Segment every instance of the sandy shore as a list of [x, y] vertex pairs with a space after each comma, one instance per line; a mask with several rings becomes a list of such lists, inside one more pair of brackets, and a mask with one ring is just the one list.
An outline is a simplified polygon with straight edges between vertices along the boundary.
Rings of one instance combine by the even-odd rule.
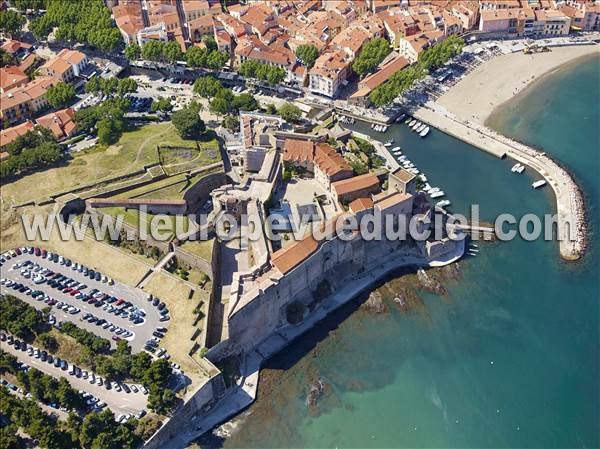
[[530, 55], [520, 53], [502, 55], [484, 63], [479, 66], [438, 99], [438, 103], [461, 119], [483, 125], [494, 109], [503, 103], [509, 100], [543, 75], [556, 70], [559, 66], [585, 55], [600, 54], [600, 45], [585, 45], [583, 46], [555, 47], [549, 52]]

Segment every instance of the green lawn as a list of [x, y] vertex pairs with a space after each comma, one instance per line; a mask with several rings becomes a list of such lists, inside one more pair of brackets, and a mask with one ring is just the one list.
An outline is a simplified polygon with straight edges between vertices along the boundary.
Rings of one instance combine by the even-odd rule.
[[[166, 157], [169, 164], [168, 171], [172, 173], [217, 162], [220, 158], [217, 141], [212, 131], [208, 131], [203, 139], [197, 142], [184, 140], [179, 137], [173, 125], [169, 123], [151, 124], [124, 133], [118, 143], [109, 147], [99, 146], [75, 154], [65, 164], [29, 175], [7, 184], [3, 184], [0, 194], [3, 201], [14, 204], [43, 198], [75, 187], [89, 185], [110, 178], [139, 170], [145, 166], [159, 161], [157, 145], [166, 145], [191, 148], [194, 152], [169, 151]], [[198, 145], [200, 151], [196, 150]]]
[[[189, 219], [186, 215], [176, 216], [160, 215], [165, 218], [164, 225], [162, 221], [154, 223], [154, 231], [158, 230], [167, 237], [166, 240], [169, 240], [175, 233], [177, 224], [176, 219], [179, 220], [180, 232], [187, 232], [189, 229]], [[138, 229], [138, 224], [140, 219], [140, 215], [138, 211], [134, 209], [126, 209], [122, 207], [112, 207], [108, 208], [102, 208], [98, 210], [101, 212], [115, 217], [122, 214], [124, 222]], [[152, 234], [151, 229], [152, 221], [156, 215], [154, 214], [146, 214], [146, 218], [142, 222], [143, 228], [150, 237]]]
[[180, 246], [183, 250], [199, 257], [210, 262], [212, 260], [213, 239], [207, 240], [186, 241]]

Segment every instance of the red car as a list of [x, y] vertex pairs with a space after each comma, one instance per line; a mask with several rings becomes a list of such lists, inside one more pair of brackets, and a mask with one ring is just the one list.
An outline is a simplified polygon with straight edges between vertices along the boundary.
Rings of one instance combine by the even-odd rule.
[[34, 251], [35, 256], [39, 256], [41, 255], [41, 251], [40, 248], [36, 247], [35, 246]]
[[69, 294], [71, 295], [69, 296], [74, 296], [80, 293], [78, 290], [72, 290]]
[[124, 299], [118, 299], [116, 303], [114, 304], [117, 306], [122, 305], [120, 304], [124, 303]]
[[15, 251], [17, 254], [17, 255], [21, 255], [22, 253], [20, 249], [21, 248], [16, 248]]
[[118, 342], [122, 339], [119, 336], [113, 335], [112, 338], [114, 341]]
[[41, 255], [44, 259], [47, 255], [47, 250], [43, 249], [41, 251]]
[[69, 292], [73, 291], [73, 289], [68, 287], [64, 289], [63, 288], [63, 293], [71, 293]]

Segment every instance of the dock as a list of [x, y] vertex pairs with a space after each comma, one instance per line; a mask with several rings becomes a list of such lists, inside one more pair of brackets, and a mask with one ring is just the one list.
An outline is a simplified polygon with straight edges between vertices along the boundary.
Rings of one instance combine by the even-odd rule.
[[425, 123], [493, 155], [499, 158], [509, 157], [535, 170], [547, 183], [553, 189], [556, 200], [556, 212], [558, 216], [557, 236], [561, 258], [571, 261], [579, 259], [585, 250], [586, 238], [585, 208], [582, 193], [571, 175], [547, 154], [504, 136], [484, 126], [461, 120], [437, 104], [430, 102], [411, 114], [416, 118]]

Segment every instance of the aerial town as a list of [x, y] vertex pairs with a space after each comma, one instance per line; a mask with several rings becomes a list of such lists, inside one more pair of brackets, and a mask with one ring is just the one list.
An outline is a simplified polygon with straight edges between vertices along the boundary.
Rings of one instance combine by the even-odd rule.
[[[565, 46], [575, 54], [598, 51], [600, 39], [600, 2], [589, 0], [260, 0], [0, 0], [0, 214], [0, 350], [2, 448], [182, 448], [250, 406], [256, 400], [261, 364], [316, 326], [331, 312], [401, 267], [429, 268], [445, 266], [478, 253], [478, 248], [446, 233], [419, 240], [368, 240], [345, 221], [380, 214], [389, 230], [399, 224], [399, 217], [416, 223], [416, 231], [433, 230], [435, 218], [444, 223], [452, 219], [450, 199], [389, 133], [395, 127], [405, 127], [419, 143], [444, 132], [498, 158], [514, 160], [513, 173], [536, 173], [534, 188], [552, 188], [558, 214], [569, 222], [576, 238], [558, 243], [562, 259], [579, 260], [587, 246], [585, 214], [581, 190], [565, 168], [543, 152], [489, 130], [483, 119], [452, 99], [452, 88], [468, 75], [510, 54], [534, 58], [554, 53], [558, 65]], [[494, 228], [466, 224], [453, 227], [457, 235], [493, 234]], [[100, 222], [121, 226], [116, 232], [82, 229], [83, 223]], [[55, 219], [54, 227], [25, 236], [32, 222]], [[525, 87], [524, 83], [486, 102], [500, 104]], [[320, 239], [311, 231], [297, 234], [306, 222], [323, 233]], [[258, 217], [258, 231], [250, 228], [245, 216]], [[221, 238], [233, 226], [232, 239]]]

